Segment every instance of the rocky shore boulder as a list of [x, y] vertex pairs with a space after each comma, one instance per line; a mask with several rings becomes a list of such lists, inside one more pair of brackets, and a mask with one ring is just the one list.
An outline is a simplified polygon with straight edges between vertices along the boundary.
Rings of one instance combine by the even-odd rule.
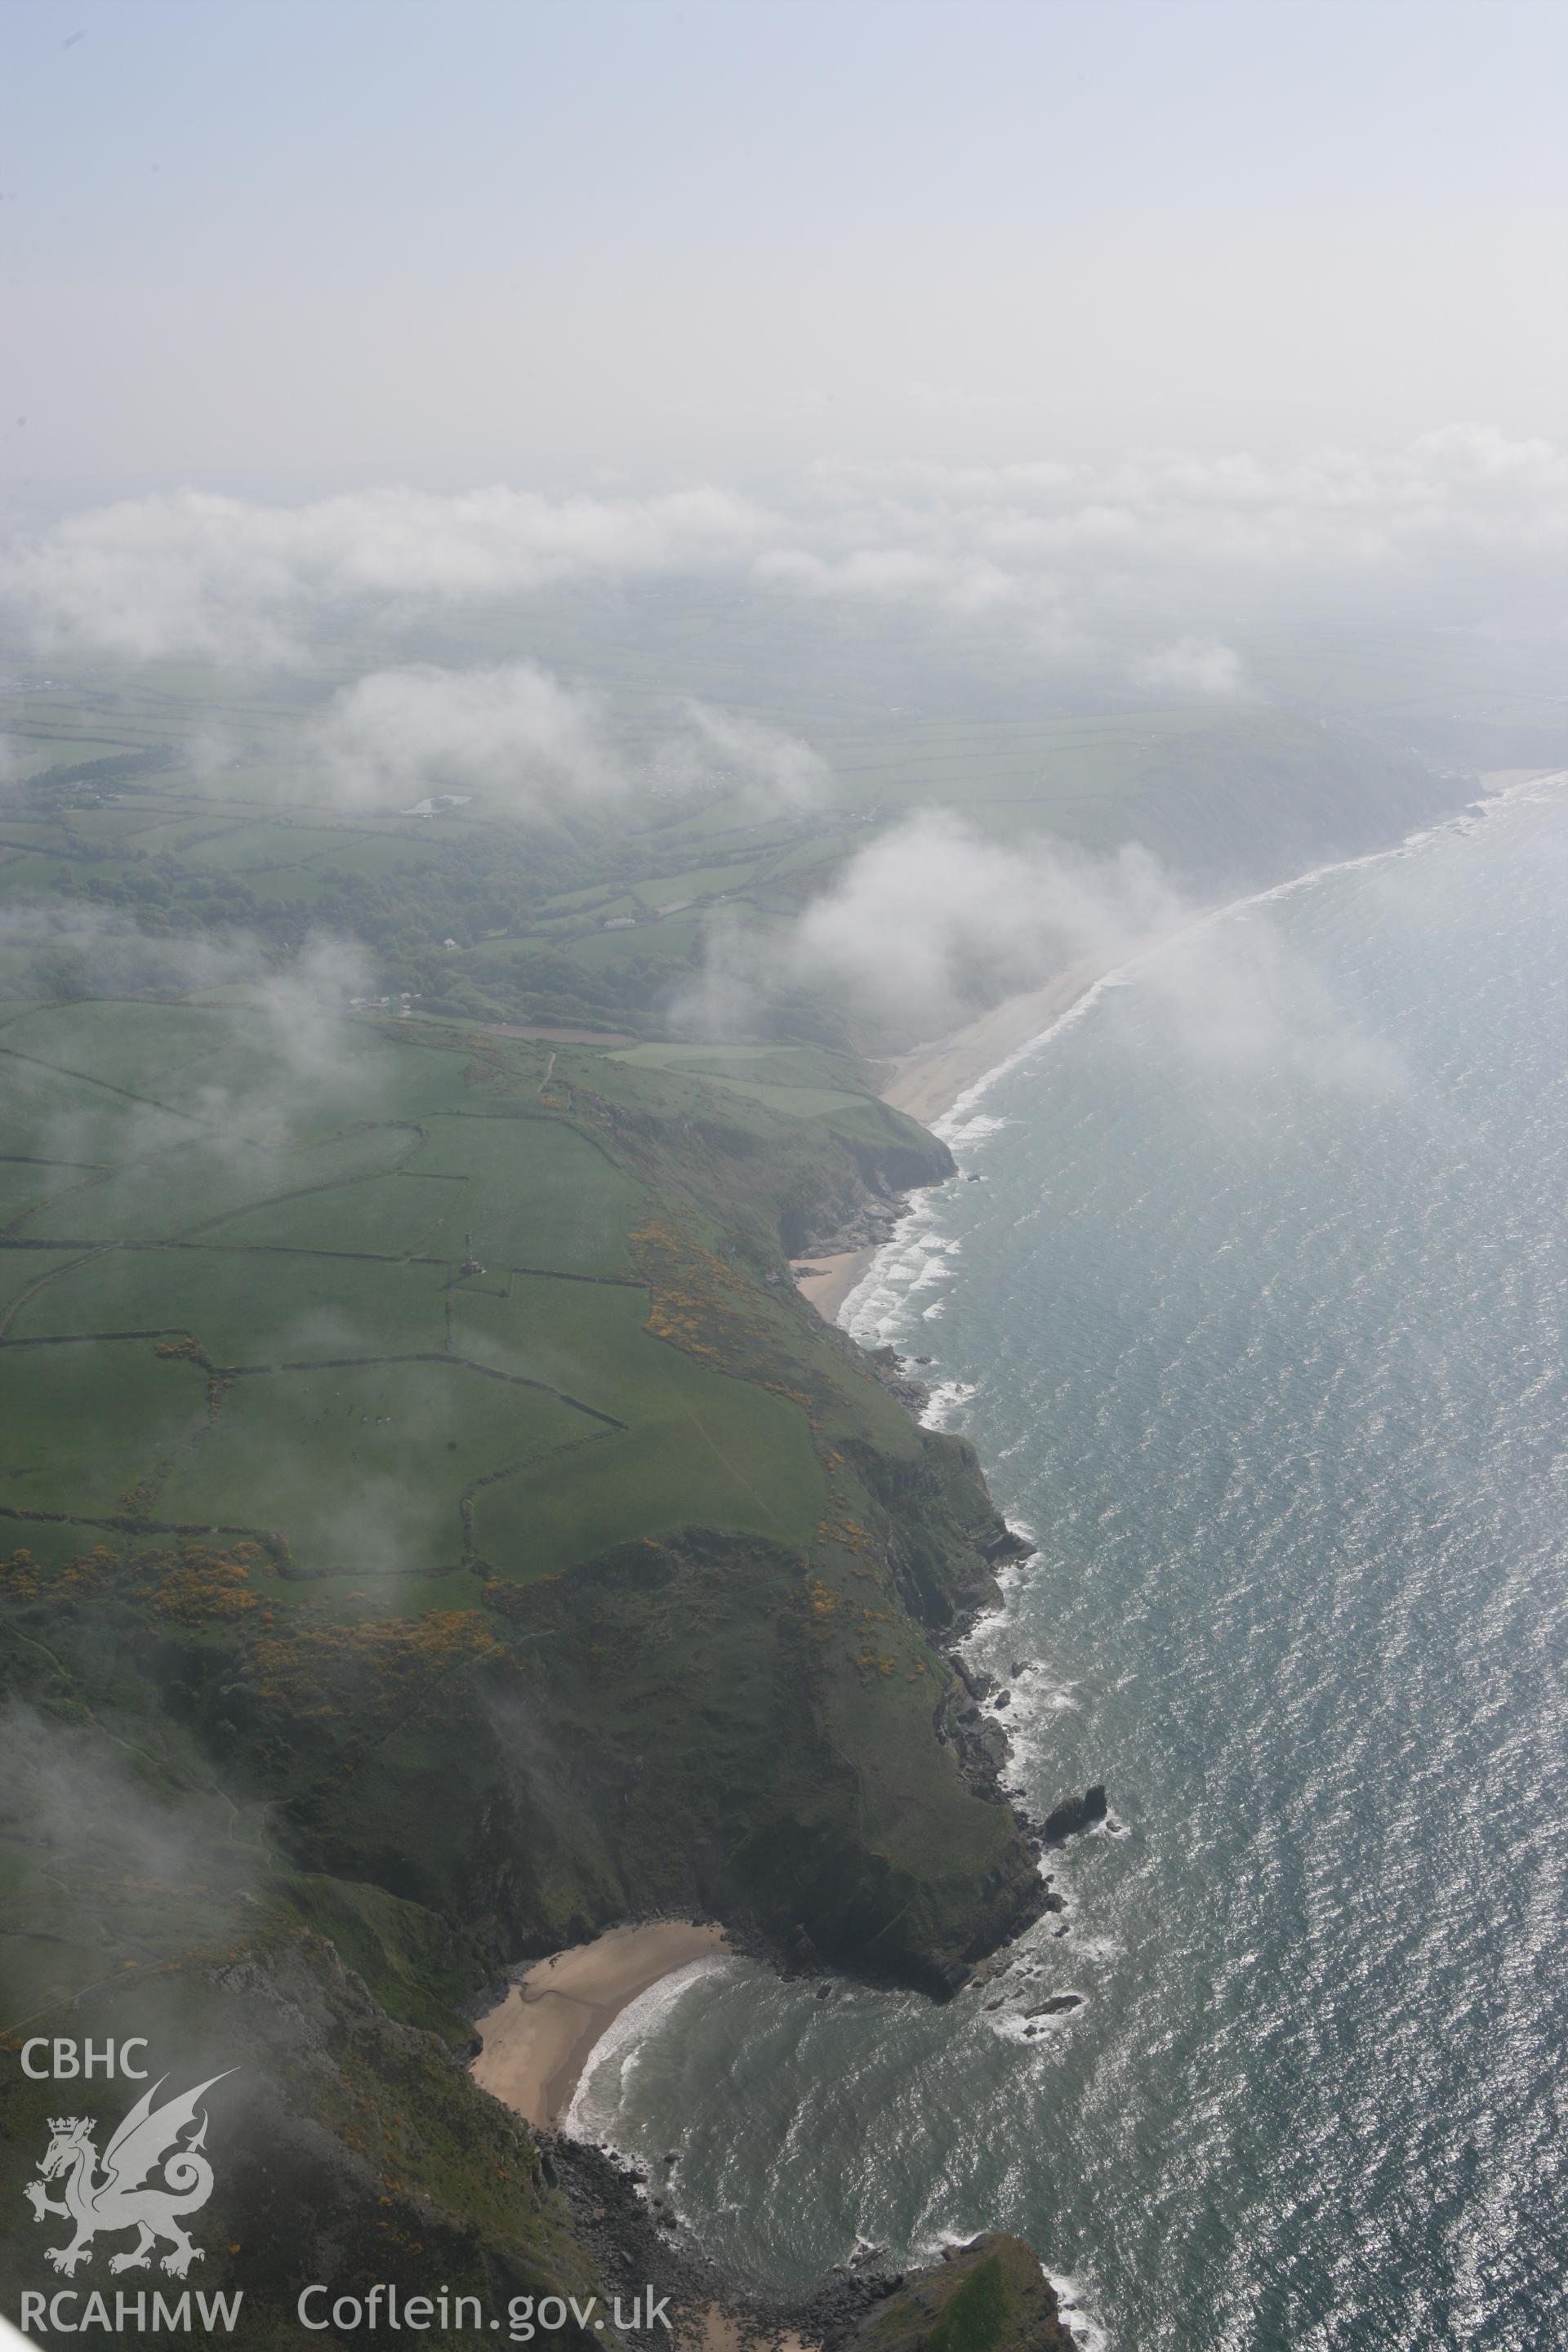
[[1066, 1800], [1048, 1813], [1041, 1827], [1046, 1844], [1054, 1845], [1096, 1826], [1108, 1817], [1107, 1791], [1103, 1784], [1094, 1784], [1083, 1795]]

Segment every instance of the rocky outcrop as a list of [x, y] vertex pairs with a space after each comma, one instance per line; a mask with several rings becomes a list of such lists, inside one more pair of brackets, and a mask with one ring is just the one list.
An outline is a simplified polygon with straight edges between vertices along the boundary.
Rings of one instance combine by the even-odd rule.
[[1108, 1812], [1107, 1792], [1103, 1784], [1094, 1784], [1082, 1794], [1063, 1801], [1048, 1813], [1041, 1828], [1046, 1844], [1059, 1844], [1068, 1838], [1094, 1828], [1106, 1820]]
[[948, 2250], [940, 2264], [907, 2274], [895, 2288], [846, 2324], [833, 2328], [822, 2337], [824, 2352], [1073, 2352], [1074, 2339], [1062, 2322], [1058, 2300], [1031, 2246], [1017, 2237], [995, 2232]]

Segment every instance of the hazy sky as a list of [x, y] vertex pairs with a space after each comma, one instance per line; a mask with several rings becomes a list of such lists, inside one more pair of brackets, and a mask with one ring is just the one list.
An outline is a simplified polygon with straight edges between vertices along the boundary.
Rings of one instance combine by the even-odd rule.
[[9, 0], [0, 14], [4, 473], [13, 498], [178, 485], [300, 491], [389, 477], [445, 488], [500, 478], [547, 486], [604, 468], [646, 478], [752, 475], [822, 456], [1014, 457], [1160, 441], [1278, 452], [1323, 442], [1390, 443], [1465, 418], [1521, 434], [1561, 431], [1568, 327], [1561, 260], [1568, 243], [1568, 5], [1517, 0]]

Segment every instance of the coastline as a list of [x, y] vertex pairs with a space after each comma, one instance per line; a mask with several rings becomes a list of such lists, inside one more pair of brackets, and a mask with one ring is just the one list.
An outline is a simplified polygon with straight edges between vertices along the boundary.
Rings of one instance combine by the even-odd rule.
[[[595, 2048], [618, 2016], [642, 1993], [690, 1961], [727, 1948], [722, 1929], [689, 1921], [607, 1929], [594, 1940], [532, 1964], [476, 2025], [484, 2043], [471, 2068], [476, 2080], [536, 2127], [559, 2127]], [[890, 1105], [930, 1127], [1046, 1036], [1103, 982], [1131, 970], [1180, 934], [1243, 907], [1293, 891], [1340, 867], [1377, 863], [1436, 828], [1426, 828], [1386, 848], [1331, 862], [1234, 898], [1198, 908], [1133, 954], [1076, 961], [1035, 989], [1019, 992], [953, 1031], [891, 1058], [883, 1066], [879, 1095]], [[796, 1279], [801, 1293], [826, 1321], [837, 1325], [847, 1300], [886, 1244], [876, 1242], [847, 1252], [807, 1254], [801, 1262], [813, 1270]], [[1469, 811], [1568, 778], [1560, 768], [1493, 772], [1480, 778], [1481, 793], [1438, 824], [1457, 823]], [[704, 2352], [740, 2352], [749, 2325], [714, 2302], [699, 2315]], [[805, 2352], [799, 2335], [772, 2337], [793, 2352]]]
[[[726, 1948], [722, 1930], [689, 1921], [612, 1928], [592, 1941], [532, 1964], [478, 2024], [484, 2043], [471, 2068], [476, 2080], [536, 2127], [560, 2128], [595, 2048], [616, 2021], [640, 1995], [694, 1959]], [[1412, 835], [1386, 849], [1333, 862], [1241, 897], [1199, 908], [1133, 955], [1078, 961], [1033, 990], [1019, 992], [949, 1034], [910, 1049], [884, 1065], [878, 1091], [889, 1105], [933, 1127], [1047, 1036], [1102, 985], [1131, 971], [1171, 939], [1240, 908], [1294, 891], [1337, 867], [1376, 863], [1423, 836]], [[681, 2339], [710, 2352], [740, 2352], [763, 2336], [780, 2352], [805, 2352], [806, 2343], [819, 2341], [816, 2321], [804, 2336], [781, 2315], [773, 2322], [721, 2286], [716, 2294], [699, 2285]], [[884, 1243], [840, 1252], [806, 1254], [799, 1290], [826, 1321], [837, 1324], [850, 1296], [866, 1276]], [[1494, 772], [1480, 779], [1481, 794], [1447, 822], [1463, 822], [1468, 812], [1568, 778], [1561, 769]]]
[[[951, 1033], [890, 1058], [879, 1095], [892, 1107], [927, 1125], [946, 1115], [966, 1093], [997, 1072], [1000, 1066], [1036, 1042], [1101, 982], [1116, 971], [1129, 971], [1184, 932], [1211, 919], [1309, 883], [1339, 867], [1373, 863], [1397, 852], [1433, 828], [1426, 827], [1385, 847], [1328, 862], [1238, 897], [1194, 908], [1187, 919], [1129, 955], [1083, 960], [1066, 967], [1035, 990], [1017, 993]], [[1470, 809], [1510, 799], [1542, 785], [1568, 780], [1568, 770], [1557, 766], [1487, 771], [1478, 774], [1479, 794], [1436, 824], [1457, 823]], [[864, 1271], [876, 1251], [853, 1254]], [[816, 1304], [816, 1290], [803, 1283], [802, 1291]], [[822, 1259], [824, 1270], [848, 1261]]]
[[[1065, 968], [1042, 985], [1007, 999], [952, 1032], [905, 1052], [886, 1063], [879, 1098], [928, 1127], [952, 1110], [964, 1095], [1038, 1039], [1076, 1005], [1115, 967], [1110, 961], [1084, 961]], [[810, 1270], [795, 1275], [801, 1296], [829, 1323], [837, 1324], [843, 1305], [866, 1276], [883, 1244], [874, 1243], [851, 1251], [834, 1253], [809, 1252], [799, 1263]]]
[[[592, 2054], [618, 2016], [645, 1992], [693, 1961], [731, 1949], [723, 1928], [710, 1923], [661, 1921], [608, 1928], [588, 1942], [536, 1961], [510, 1983], [502, 2000], [474, 2021], [482, 2046], [469, 2066], [474, 2080], [537, 2130], [560, 2129]], [[679, 2341], [695, 2352], [808, 2352], [805, 2338], [792, 2326], [770, 2323], [762, 2312], [743, 2310], [709, 2287], [693, 2309], [680, 2315]]]
[[[1035, 989], [1014, 995], [951, 1033], [898, 1055], [886, 1066], [889, 1076], [879, 1091], [889, 1106], [927, 1125], [949, 1112], [964, 1094], [1038, 1038], [1116, 967], [1113, 960], [1092, 959], [1070, 964]], [[874, 1250], [856, 1254], [868, 1264]]]
[[483, 2045], [470, 2066], [474, 2080], [536, 2128], [553, 2126], [567, 2110], [594, 2049], [624, 2009], [654, 1984], [692, 1960], [727, 1949], [723, 1930], [712, 1924], [663, 1921], [609, 1928], [592, 1940], [533, 1963], [510, 1987], [501, 2001], [475, 2021]]
[[[1432, 828], [1425, 827], [1389, 846], [1328, 862], [1235, 898], [1194, 908], [1189, 916], [1130, 955], [1079, 960], [1038, 986], [1005, 1000], [952, 1031], [891, 1057], [883, 1065], [882, 1101], [931, 1127], [1053, 1028], [1102, 982], [1137, 966], [1173, 940], [1209, 920], [1304, 886], [1342, 866], [1371, 864], [1400, 852]], [[871, 1244], [858, 1250], [833, 1255], [811, 1254], [803, 1261], [815, 1270], [797, 1282], [801, 1293], [828, 1321], [837, 1323], [840, 1309], [885, 1244]], [[1457, 824], [1470, 810], [1513, 798], [1544, 784], [1568, 781], [1568, 771], [1560, 766], [1486, 771], [1477, 776], [1479, 793], [1436, 824]]]

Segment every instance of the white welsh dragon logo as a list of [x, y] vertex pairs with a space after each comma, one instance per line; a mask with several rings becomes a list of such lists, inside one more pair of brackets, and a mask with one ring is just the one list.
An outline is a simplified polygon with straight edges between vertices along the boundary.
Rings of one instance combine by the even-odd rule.
[[[168, 2240], [173, 2250], [162, 2258], [162, 2270], [183, 2278], [192, 2262], [205, 2259], [182, 2226], [183, 2218], [205, 2206], [214, 2187], [213, 2168], [203, 2151], [207, 2120], [198, 2103], [222, 2074], [154, 2109], [152, 2103], [166, 2076], [146, 2091], [119, 2126], [104, 2152], [100, 2179], [92, 2116], [50, 2118], [51, 2138], [38, 2168], [40, 2177], [23, 2189], [39, 2222], [52, 2215], [73, 2221], [76, 2234], [68, 2245], [46, 2249], [46, 2260], [68, 2276], [92, 2259], [89, 2242], [96, 2234], [138, 2230], [137, 2244], [110, 2260], [111, 2273], [148, 2267], [155, 2243]], [[63, 2177], [64, 2201], [50, 2200], [41, 2184]], [[178, 2137], [201, 2115], [195, 2135], [182, 2147]], [[148, 2176], [162, 2167], [163, 2183], [150, 2184]]]

